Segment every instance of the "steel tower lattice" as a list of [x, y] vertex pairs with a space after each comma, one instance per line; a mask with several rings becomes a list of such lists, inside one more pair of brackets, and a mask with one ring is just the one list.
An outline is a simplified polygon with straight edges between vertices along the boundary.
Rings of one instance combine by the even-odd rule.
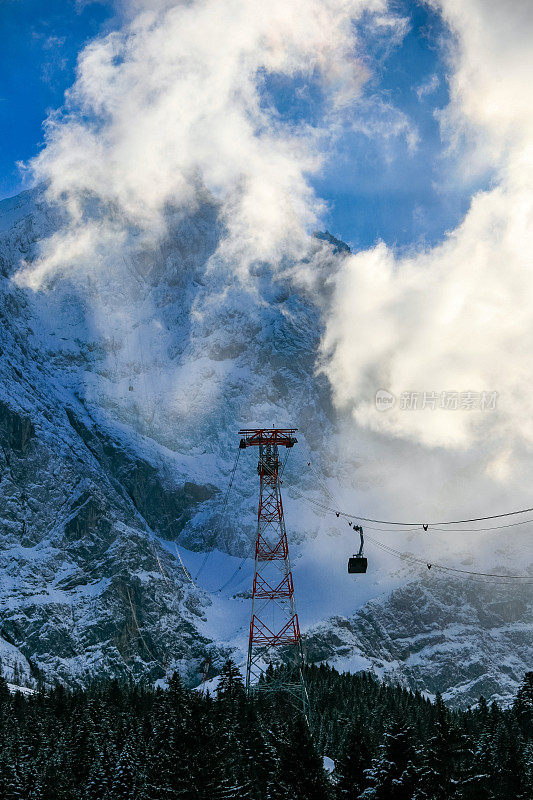
[[[304, 660], [301, 636], [294, 598], [294, 585], [290, 563], [288, 542], [285, 526], [279, 474], [280, 466], [279, 447], [291, 448], [298, 442], [295, 437], [296, 429], [245, 429], [238, 432], [241, 436], [240, 449], [256, 445], [259, 449], [259, 458], [257, 470], [260, 478], [260, 487], [255, 554], [255, 560], [246, 680], [246, 688], [248, 692], [256, 689], [286, 691], [293, 697], [306, 716], [308, 715], [308, 702], [303, 673]], [[261, 680], [265, 668], [271, 660], [272, 649], [276, 647], [281, 647], [291, 653], [296, 679], [292, 681], [275, 682]]]

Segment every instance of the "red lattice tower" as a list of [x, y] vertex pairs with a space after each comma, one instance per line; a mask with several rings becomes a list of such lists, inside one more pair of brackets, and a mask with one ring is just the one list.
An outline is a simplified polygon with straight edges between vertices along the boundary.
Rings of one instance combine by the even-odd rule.
[[[257, 470], [260, 478], [260, 488], [255, 555], [255, 564], [246, 681], [247, 692], [253, 689], [285, 690], [297, 697], [298, 703], [306, 715], [308, 710], [307, 695], [303, 675], [303, 651], [298, 619], [294, 599], [294, 586], [289, 557], [289, 550], [284, 518], [279, 475], [280, 466], [279, 447], [291, 448], [298, 442], [295, 437], [296, 429], [246, 429], [238, 432], [241, 436], [240, 449], [256, 445], [259, 449], [259, 458]], [[282, 647], [291, 654], [297, 680], [290, 682], [258, 681], [272, 657], [272, 649], [276, 647]]]

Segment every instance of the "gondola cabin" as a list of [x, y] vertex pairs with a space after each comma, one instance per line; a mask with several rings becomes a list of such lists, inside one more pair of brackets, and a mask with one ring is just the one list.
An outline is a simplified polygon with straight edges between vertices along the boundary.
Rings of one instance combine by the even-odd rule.
[[367, 573], [367, 568], [368, 562], [366, 557], [357, 555], [352, 556], [354, 557], [349, 558], [348, 563], [348, 574], [361, 573]]

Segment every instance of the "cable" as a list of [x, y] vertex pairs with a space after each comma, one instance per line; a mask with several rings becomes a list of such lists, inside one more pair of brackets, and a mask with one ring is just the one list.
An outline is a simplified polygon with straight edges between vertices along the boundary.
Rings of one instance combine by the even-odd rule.
[[210, 555], [212, 551], [207, 551], [195, 576], [195, 581], [197, 581], [200, 574], [205, 566]]
[[[401, 526], [405, 529], [418, 530], [421, 526], [425, 530], [431, 527], [439, 530], [438, 526], [444, 526], [497, 519], [533, 512], [533, 508], [529, 508], [500, 514], [468, 519], [425, 523], [423, 522], [404, 522], [374, 519], [351, 513], [329, 506], [317, 500], [308, 497], [307, 500], [326, 512], [333, 513], [338, 517], [342, 516], [344, 518], [385, 525]], [[523, 520], [525, 521], [513, 523], [507, 526], [496, 526], [493, 528], [484, 528], [473, 529], [473, 531], [491, 530], [501, 527], [510, 527], [514, 525], [524, 524], [533, 520]], [[303, 497], [303, 495], [299, 490], [293, 489], [299, 496]]]
[[[470, 519], [429, 523], [400, 522], [396, 521], [379, 520], [356, 515], [338, 510], [317, 500], [309, 499], [325, 511], [334, 512], [337, 516], [342, 516], [346, 518], [351, 518], [373, 523], [406, 527], [409, 526], [407, 530], [418, 530], [421, 526], [426, 530], [430, 527], [437, 529], [439, 525], [464, 524], [471, 522], [475, 522], [502, 518], [530, 512], [533, 508], [510, 512], [502, 514]], [[336, 505], [338, 501], [329, 488], [323, 481], [321, 477], [314, 468], [311, 462], [307, 462], [307, 466], [311, 469], [322, 489]], [[510, 523], [509, 525], [470, 529], [473, 532], [499, 529], [516, 525], [526, 524], [533, 521], [533, 519]], [[461, 532], [468, 529], [461, 528], [456, 532]], [[375, 530], [387, 530], [381, 529], [375, 528]]]
[[[433, 567], [444, 571], [472, 576], [500, 579], [507, 584], [512, 580], [519, 580], [525, 582], [526, 584], [533, 583], [533, 576], [523, 575], [519, 576], [513, 575], [505, 575], [464, 570], [433, 562], [428, 563], [427, 561], [410, 555], [397, 550], [367, 535], [367, 539], [388, 552], [397, 556], [403, 559], [427, 566], [430, 570]], [[311, 498], [307, 498], [301, 493], [296, 490], [297, 493], [304, 502], [308, 502], [317, 505], [321, 505]], [[345, 517], [354, 517], [354, 515], [341, 515]], [[340, 515], [342, 512], [334, 512]]]
[[[317, 480], [320, 487], [325, 492], [337, 507], [339, 504], [338, 499], [323, 480], [318, 472], [314, 467], [311, 462], [307, 462], [307, 464]], [[387, 532], [395, 530], [390, 528], [384, 528], [367, 525], [364, 527], [383, 532]], [[405, 532], [417, 531], [420, 527], [410, 527], [405, 529]], [[312, 502], [320, 503], [320, 501], [310, 500]], [[323, 506], [325, 504], [319, 504]]]
[[[338, 499], [329, 488], [311, 462], [307, 462], [307, 465], [314, 475], [320, 487], [329, 497], [338, 508]], [[376, 527], [368, 525], [364, 527], [381, 532], [389, 532], [395, 529]], [[419, 531], [419, 526], [416, 527], [412, 527], [406, 528], [404, 532]], [[330, 508], [325, 506], [318, 501], [309, 498], [309, 501], [319, 504], [324, 508]], [[305, 497], [297, 489], [293, 489], [301, 498]], [[340, 516], [340, 512], [335, 512], [336, 516]]]
[[483, 532], [495, 530], [499, 530], [511, 527], [532, 523], [533, 519], [529, 519], [503, 525], [499, 525], [487, 527], [469, 528], [442, 528], [435, 525], [430, 526], [435, 530], [457, 532]]
[[[221, 513], [222, 520], [226, 512], [229, 495], [232, 487], [241, 451], [239, 447], [230, 476], [230, 480], [225, 495]], [[208, 550], [204, 557], [198, 570], [195, 576], [195, 581], [197, 581], [200, 574], [205, 567], [210, 556], [213, 550]]]
[[184, 573], [188, 581], [195, 587], [196, 587], [196, 585], [190, 574], [186, 568], [180, 554], [176, 543], [174, 543], [174, 547], [176, 552], [177, 557], [180, 563]]
[[368, 518], [361, 516], [340, 511], [339, 514], [345, 517], [357, 519], [363, 521], [381, 524], [400, 526], [408, 526], [431, 527], [443, 525], [459, 524], [497, 519], [532, 512], [533, 508], [526, 509], [499, 514], [476, 518], [457, 520], [435, 522], [431, 523], [411, 522], [401, 522]]
[[147, 644], [142, 633], [138, 624], [136, 613], [132, 601], [129, 589], [127, 586], [126, 589], [134, 623], [143, 644], [151, 659], [157, 663], [162, 666], [161, 662], [154, 656]]
[[[251, 550], [242, 560], [231, 576], [215, 593], [221, 593], [233, 580], [244, 565], [245, 561], [250, 557], [252, 551], [254, 551], [256, 546], [255, 538], [250, 545], [252, 545]], [[285, 457], [278, 475], [280, 484], [282, 483], [281, 478], [284, 472], [290, 452], [288, 448]], [[274, 471], [265, 466], [265, 471], [267, 471], [271, 474], [274, 474]]]
[[367, 535], [366, 539], [382, 549], [405, 560], [420, 564], [427, 567], [449, 572], [472, 576], [502, 579], [507, 583], [512, 580], [521, 580], [527, 583], [533, 583], [533, 576], [522, 576], [487, 573], [461, 569], [434, 562], [429, 562], [406, 553], [397, 550]]
[[330, 499], [334, 504], [338, 504], [338, 501], [321, 476], [315, 468], [311, 460], [306, 464], [315, 477], [320, 487], [324, 492]]
[[231, 576], [217, 591], [217, 593], [221, 593], [233, 580], [244, 565], [244, 564], [251, 555], [255, 548], [255, 541], [247, 555], [243, 557], [240, 563], [234, 572]]

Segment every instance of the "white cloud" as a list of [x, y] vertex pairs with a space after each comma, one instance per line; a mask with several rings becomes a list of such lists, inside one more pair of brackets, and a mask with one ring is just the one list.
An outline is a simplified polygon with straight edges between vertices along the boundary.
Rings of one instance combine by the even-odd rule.
[[435, 92], [440, 85], [440, 80], [439, 76], [434, 72], [430, 77], [417, 87], [415, 89], [418, 99], [420, 100], [428, 95], [430, 95]]
[[[253, 261], [270, 261], [274, 266], [302, 256], [309, 246], [309, 233], [318, 227], [323, 204], [310, 187], [309, 175], [320, 169], [324, 150], [352, 114], [370, 69], [358, 59], [362, 48], [356, 23], [363, 17], [368, 28], [375, 18], [378, 35], [399, 36], [404, 28], [396, 16], [387, 24], [386, 0], [241, 0], [160, 0], [117, 2], [120, 28], [93, 41], [80, 53], [76, 81], [67, 94], [65, 107], [48, 119], [45, 148], [32, 165], [35, 178], [48, 184], [48, 197], [64, 210], [64, 225], [55, 235], [40, 242], [40, 258], [22, 266], [15, 280], [58, 302], [62, 292], [74, 292], [83, 302], [89, 328], [104, 352], [97, 374], [85, 374], [85, 398], [166, 443], [179, 424], [196, 423], [221, 402], [224, 362], [211, 363], [208, 352], [197, 352], [183, 331], [210, 325], [236, 275], [253, 288], [248, 269]], [[270, 105], [265, 85], [270, 75], [313, 97], [321, 92], [325, 98], [322, 119], [314, 126], [284, 116]], [[154, 274], [166, 274], [174, 290], [181, 285], [188, 285], [179, 314], [159, 331], [154, 325], [165, 313], [159, 308]], [[212, 222], [216, 212], [223, 232], [218, 239]], [[202, 277], [200, 271], [209, 257], [210, 275]], [[192, 269], [203, 288], [192, 289]], [[178, 339], [186, 354], [177, 356]]]
[[404, 139], [411, 154], [415, 151], [419, 142], [419, 133], [414, 124], [404, 112], [390, 102], [377, 95], [360, 98], [356, 103], [357, 114], [351, 117], [351, 129], [356, 132], [361, 133], [375, 140], [381, 140], [386, 146], [391, 140]]
[[[533, 6], [524, 0], [503, 3], [491, 0], [433, 0], [454, 34], [450, 55], [450, 103], [443, 118], [446, 134], [462, 145], [464, 153], [495, 174], [493, 187], [475, 195], [463, 221], [439, 246], [401, 258], [383, 244], [345, 260], [343, 268], [333, 280], [334, 297], [323, 343], [324, 369], [332, 383], [338, 408], [348, 411], [360, 426], [382, 435], [431, 447], [473, 451], [479, 455], [476, 469], [485, 470], [491, 480], [513, 481], [525, 488], [526, 481], [517, 477], [516, 466], [521, 458], [530, 462], [533, 439], [533, 390], [531, 384], [531, 331], [533, 327], [533, 274], [530, 267], [533, 248], [533, 117], [529, 83], [533, 68]], [[408, 411], [398, 408], [380, 413], [375, 406], [375, 391], [387, 388], [397, 396], [406, 391], [498, 391], [498, 411], [487, 412], [440, 410]]]
[[[164, 210], [168, 205], [193, 207], [204, 187], [219, 200], [227, 232], [219, 254], [243, 271], [253, 258], [272, 261], [301, 252], [306, 233], [316, 227], [324, 206], [310, 187], [308, 176], [321, 167], [321, 144], [335, 115], [343, 114], [367, 78], [368, 70], [357, 60], [357, 38], [354, 23], [364, 12], [377, 13], [382, 27], [386, 0], [274, 0], [266, 5], [262, 0], [198, 0], [194, 2], [138, 0], [124, 4], [124, 27], [89, 44], [80, 55], [76, 82], [68, 93], [66, 108], [48, 120], [45, 150], [33, 161], [34, 176], [49, 183], [49, 197], [68, 208], [71, 223], [60, 246], [50, 251], [50, 245], [34, 272], [26, 270], [22, 279], [34, 282], [62, 267], [80, 266], [79, 239], [94, 247], [95, 238], [86, 231], [87, 198], [98, 199], [102, 237], [109, 240], [119, 223], [157, 238], [164, 226]], [[265, 104], [261, 86], [268, 73], [320, 82], [329, 100], [326, 126], [317, 128], [283, 121], [274, 109]], [[77, 242], [69, 260], [68, 241]]]

